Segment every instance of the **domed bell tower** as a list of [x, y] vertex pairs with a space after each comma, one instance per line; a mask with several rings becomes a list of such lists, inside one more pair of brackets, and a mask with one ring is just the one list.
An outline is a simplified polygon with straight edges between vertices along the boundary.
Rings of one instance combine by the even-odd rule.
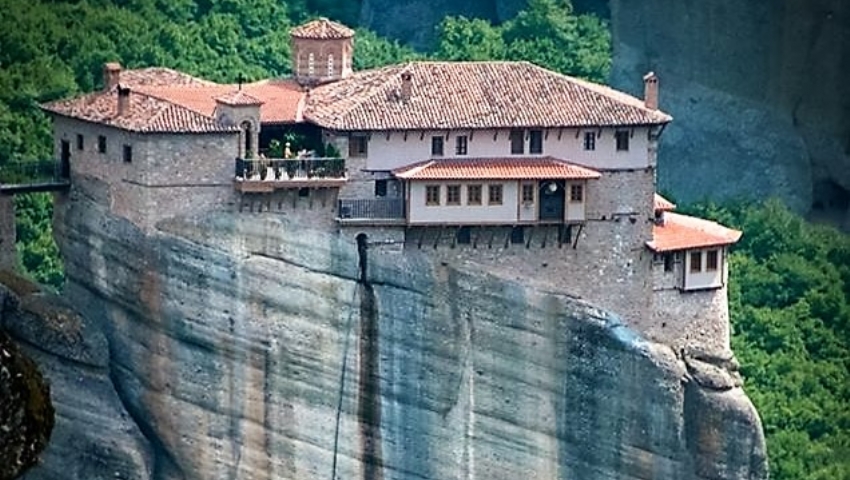
[[293, 28], [290, 33], [292, 48], [293, 71], [296, 80], [301, 84], [306, 86], [329, 82], [344, 78], [352, 73], [353, 43], [354, 31], [343, 25], [325, 18], [321, 18]]

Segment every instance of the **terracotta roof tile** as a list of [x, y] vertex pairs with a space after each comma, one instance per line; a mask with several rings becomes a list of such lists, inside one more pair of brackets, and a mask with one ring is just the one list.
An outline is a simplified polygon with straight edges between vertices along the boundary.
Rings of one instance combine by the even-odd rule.
[[676, 205], [659, 194], [655, 193], [654, 196], [654, 207], [655, 211], [671, 211], [676, 209]]
[[664, 212], [663, 223], [653, 225], [653, 240], [646, 245], [655, 252], [666, 252], [680, 250], [733, 244], [740, 239], [742, 232], [725, 227], [712, 221], [670, 212]]
[[[413, 62], [356, 73], [342, 80], [317, 87], [309, 96], [304, 117], [324, 127], [342, 130], [380, 130], [587, 126], [620, 126], [668, 123], [672, 118], [663, 112], [646, 108], [641, 100], [610, 88], [559, 74], [525, 62]], [[406, 100], [400, 95], [403, 71], [412, 75], [411, 97]]]
[[117, 88], [109, 91], [100, 91], [72, 99], [50, 103], [42, 106], [44, 110], [57, 114], [137, 132], [205, 133], [235, 131], [237, 127], [221, 125], [212, 118], [174, 104], [137, 92], [131, 92], [128, 111], [118, 116], [118, 101]]
[[600, 178], [600, 173], [594, 170], [550, 157], [511, 157], [505, 158], [438, 159], [420, 162], [396, 169], [392, 173], [397, 177], [408, 180], [503, 179], [585, 179]]
[[[242, 85], [241, 90], [245, 96], [254, 98], [263, 104], [260, 111], [262, 123], [294, 123], [302, 120], [301, 115], [305, 93], [297, 83], [288, 79], [270, 79]], [[203, 85], [182, 85], [147, 88], [141, 89], [144, 93], [192, 110], [201, 114], [212, 117], [215, 111], [216, 99], [224, 95], [232, 94], [240, 89], [238, 85], [213, 84]]]
[[290, 34], [292, 37], [312, 39], [337, 39], [350, 38], [355, 35], [355, 31], [337, 22], [332, 21], [323, 17], [318, 19], [296, 27], [290, 30]]
[[264, 102], [240, 89], [235, 91], [221, 95], [215, 98], [216, 102], [222, 103], [226, 105], [235, 106], [258, 106], [263, 104]]
[[[215, 85], [215, 83], [172, 69], [161, 67], [150, 67], [148, 68], [125, 70], [120, 72], [120, 83], [124, 86], [128, 86], [132, 88], [139, 87], [169, 86], [178, 85]], [[121, 64], [116, 64], [119, 69]]]

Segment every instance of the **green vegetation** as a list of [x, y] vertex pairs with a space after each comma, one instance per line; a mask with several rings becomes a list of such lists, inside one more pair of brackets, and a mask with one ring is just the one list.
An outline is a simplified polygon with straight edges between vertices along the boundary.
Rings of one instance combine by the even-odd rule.
[[[850, 479], [850, 310], [850, 239], [829, 228], [808, 225], [776, 203], [765, 206], [703, 207], [697, 212], [746, 231], [731, 257], [730, 307], [734, 331], [733, 346], [740, 358], [748, 392], [761, 413], [767, 434], [773, 479]], [[128, 67], [167, 66], [218, 81], [234, 81], [241, 75], [248, 79], [289, 74], [288, 28], [318, 12], [354, 26], [360, 3], [328, 0], [125, 0], [33, 1], [0, 0], [0, 157], [0, 162], [51, 158], [50, 125], [36, 104], [98, 88], [102, 62], [118, 60]], [[422, 54], [358, 28], [355, 67], [361, 69], [417, 58], [461, 60], [524, 59], [561, 72], [603, 82], [607, 78], [611, 60], [611, 38], [605, 23], [593, 16], [574, 15], [565, 0], [530, 0], [528, 8], [512, 20], [496, 27], [487, 21], [448, 17], [439, 26], [436, 51]], [[58, 287], [62, 284], [62, 268], [50, 229], [51, 197], [43, 194], [18, 197], [18, 245], [20, 265], [37, 281]]]
[[743, 205], [720, 207], [712, 205], [696, 208], [693, 213], [714, 219], [745, 232], [731, 256], [729, 299], [733, 332], [732, 343], [745, 378], [745, 388], [761, 415], [767, 437], [772, 479], [780, 480], [850, 480], [850, 312], [850, 238], [831, 227], [812, 225], [790, 212], [777, 201], [770, 201], [765, 206]]

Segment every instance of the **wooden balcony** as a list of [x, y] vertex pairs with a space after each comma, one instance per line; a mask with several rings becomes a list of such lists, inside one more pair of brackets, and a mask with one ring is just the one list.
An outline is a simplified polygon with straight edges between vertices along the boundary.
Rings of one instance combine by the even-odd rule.
[[283, 189], [318, 188], [340, 188], [347, 182], [347, 178], [344, 158], [327, 158], [311, 157], [296, 159], [275, 159], [271, 158], [247, 160], [243, 159], [236, 159], [234, 187], [237, 191], [244, 193], [268, 193]]

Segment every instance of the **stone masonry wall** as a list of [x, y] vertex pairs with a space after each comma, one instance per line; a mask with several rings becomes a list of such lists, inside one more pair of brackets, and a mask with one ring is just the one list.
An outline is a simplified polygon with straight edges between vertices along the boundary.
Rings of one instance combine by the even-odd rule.
[[[72, 188], [87, 196], [101, 198], [114, 214], [127, 219], [145, 230], [152, 229], [157, 221], [176, 215], [192, 215], [212, 209], [233, 208], [236, 204], [236, 195], [233, 188], [234, 163], [239, 147], [239, 132], [205, 135], [141, 134], [56, 116], [54, 123], [55, 148], [58, 155], [62, 139], [71, 143], [71, 170]], [[132, 163], [123, 162], [122, 145], [131, 145], [133, 150]], [[98, 153], [97, 140], [100, 135], [107, 137], [107, 153]], [[77, 150], [76, 134], [84, 134], [84, 150]]]
[[14, 196], [0, 194], [0, 269], [9, 268], [13, 268], [16, 262], [16, 248], [15, 244], [16, 238]]

